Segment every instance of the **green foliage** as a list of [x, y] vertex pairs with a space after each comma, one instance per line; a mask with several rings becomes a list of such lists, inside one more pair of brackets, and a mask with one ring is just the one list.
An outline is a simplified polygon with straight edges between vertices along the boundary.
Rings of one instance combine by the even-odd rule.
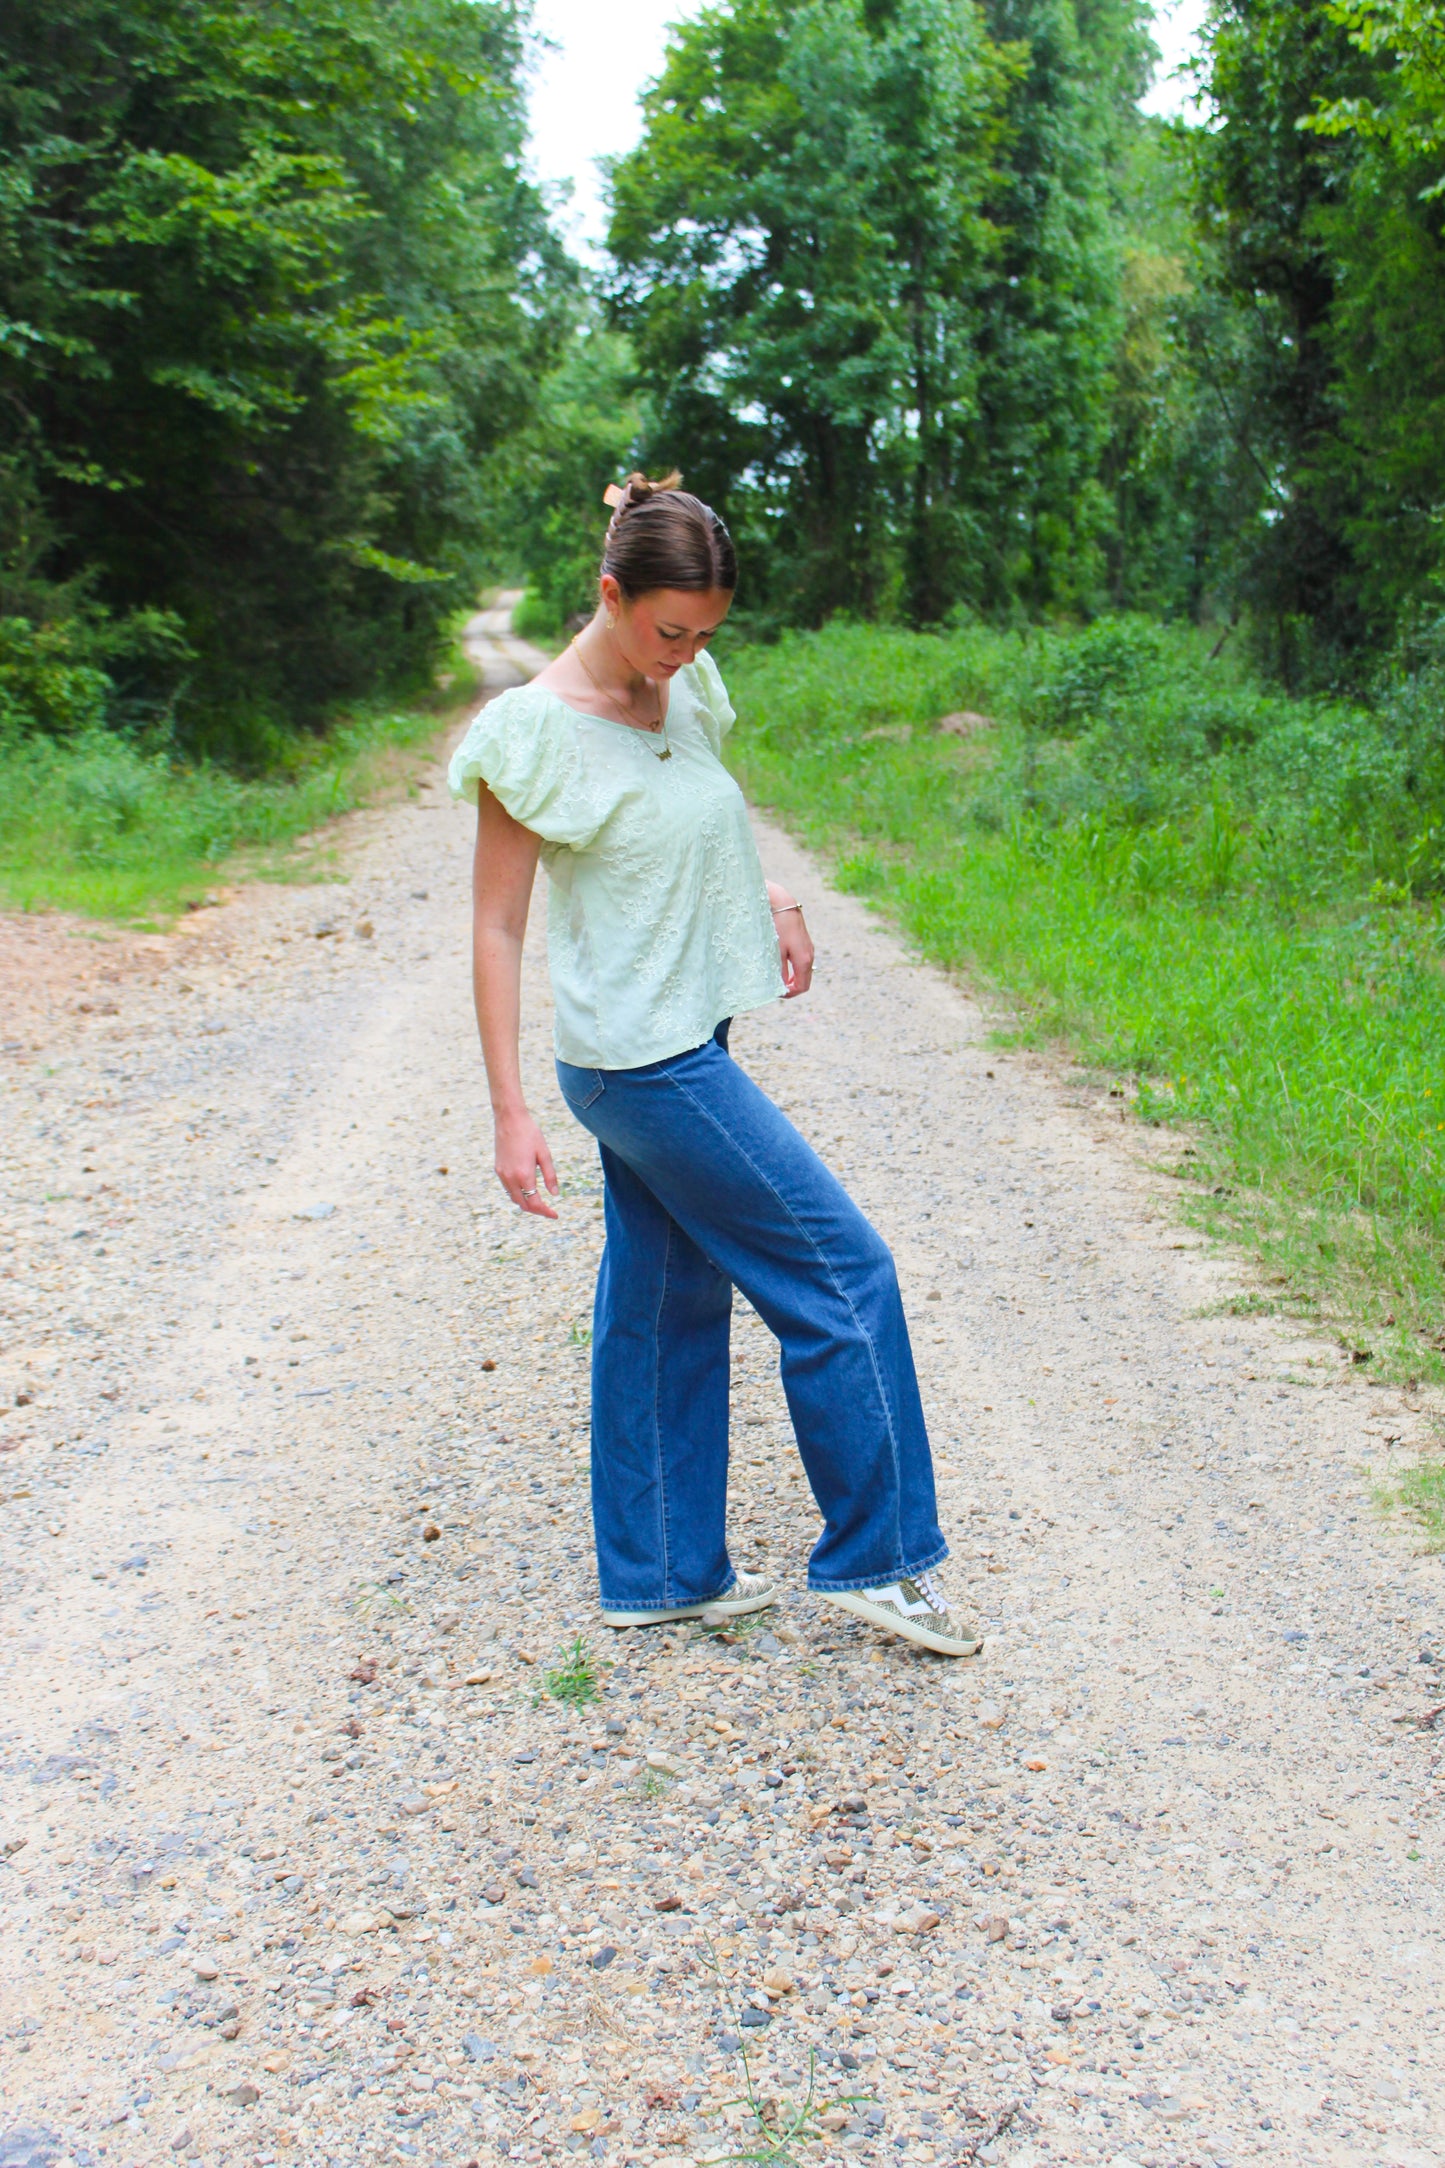
[[735, 1991], [725, 1975], [717, 1952], [708, 1944], [706, 1963], [713, 1976], [718, 1997], [736, 2031], [743, 2090], [738, 2100], [723, 2105], [744, 2108], [746, 2124], [742, 2143], [717, 2158], [728, 2163], [756, 2164], [756, 2168], [798, 2168], [826, 2137], [820, 2117], [830, 2109], [859, 2110], [872, 2100], [868, 2093], [819, 2097], [815, 2056], [809, 2052], [806, 2088], [797, 2093], [765, 2096], [759, 2091]]
[[258, 766], [273, 758], [285, 730], [319, 725], [337, 701], [423, 675], [449, 613], [468, 591], [496, 516], [485, 477], [488, 457], [533, 411], [536, 381], [558, 345], [568, 281], [536, 195], [522, 179], [522, 22], [513, 0], [326, 0], [299, 10], [243, 0], [13, 0], [0, 25], [0, 519], [6, 581], [27, 589], [19, 611], [41, 631], [70, 619], [170, 627], [191, 651], [182, 675], [165, 649], [134, 642], [130, 713], [124, 686], [39, 695], [27, 713], [39, 729], [150, 716], [156, 740]]
[[1115, 319], [1116, 256], [1108, 210], [1109, 173], [1122, 154], [1145, 48], [1131, 0], [1106, 0], [1079, 14], [1063, 0], [1001, 0], [987, 11], [953, 1], [721, 0], [675, 32], [661, 79], [645, 103], [645, 139], [613, 172], [613, 311], [635, 340], [640, 373], [658, 405], [650, 441], [726, 513], [746, 546], [754, 612], [817, 623], [838, 609], [936, 622], [958, 604], [995, 609], [1086, 601], [1096, 587], [1106, 503], [1096, 481]]
[[674, 35], [639, 147], [613, 170], [611, 311], [630, 336], [654, 410], [640, 429], [651, 458], [679, 464], [734, 525], [747, 569], [741, 605], [756, 631], [848, 614], [918, 624], [1086, 617], [1105, 607], [1243, 627], [1239, 644], [1292, 692], [1366, 687], [1381, 655], [1438, 611], [1445, 516], [1445, 139], [1439, 93], [1445, 22], [1441, 0], [1218, 0], [1209, 17], [1204, 83], [1215, 117], [1202, 129], [1142, 121], [1135, 106], [1150, 48], [1131, 0], [716, 0]]
[[159, 718], [167, 716], [193, 657], [176, 616], [167, 612], [138, 609], [119, 621], [91, 608], [38, 623], [22, 615], [0, 618], [0, 741], [37, 730], [59, 738], [113, 726], [154, 733]]
[[[1374, 708], [1287, 697], [1209, 659], [1202, 636], [1125, 619], [1072, 635], [1008, 635], [976, 627], [938, 638], [841, 626], [739, 653], [726, 667], [741, 716], [736, 755], [747, 786], [840, 858], [843, 884], [888, 906], [931, 956], [1002, 985], [1022, 1008], [1027, 1036], [1066, 1038], [1086, 1063], [1132, 1075], [1145, 1119], [1197, 1123], [1223, 1197], [1208, 1201], [1212, 1221], [1246, 1228], [1299, 1286], [1348, 1284], [1364, 1314], [1398, 1316], [1398, 1361], [1416, 1370], [1435, 1362], [1445, 1230], [1445, 909], [1445, 678], [1428, 670], [1386, 686]], [[996, 717], [995, 728], [961, 739], [937, 733], [936, 718], [963, 707]]]
[[543, 384], [535, 421], [513, 441], [506, 458], [506, 487], [509, 510], [509, 548], [531, 584], [514, 618], [514, 628], [523, 638], [560, 638], [569, 618], [595, 610], [598, 566], [608, 515], [602, 501], [605, 487], [635, 467], [644, 412], [633, 388], [633, 362], [628, 343], [589, 317], [578, 325], [554, 374]]
[[397, 752], [432, 739], [440, 725], [436, 706], [422, 703], [398, 710], [378, 706], [336, 723], [326, 737], [280, 746], [285, 771], [262, 780], [241, 778], [211, 763], [183, 768], [164, 752], [146, 751], [96, 722], [93, 712], [69, 723], [67, 736], [0, 734], [0, 906], [27, 911], [56, 908], [137, 923], [162, 922], [201, 898], [226, 874], [323, 878], [331, 868], [323, 853], [302, 850], [322, 823], [363, 803], [395, 774]]
[[[1323, 99], [1309, 126], [1326, 137], [1351, 135], [1388, 144], [1412, 164], [1418, 159], [1445, 161], [1445, 107], [1440, 94], [1445, 75], [1445, 10], [1437, 0], [1333, 0], [1326, 10], [1332, 22], [1344, 29], [1353, 47], [1373, 61], [1383, 61], [1388, 71], [1373, 97], [1337, 95]], [[1420, 193], [1427, 202], [1445, 192], [1445, 172], [1439, 172]]]
[[1287, 0], [1224, 0], [1212, 16], [1210, 90], [1220, 124], [1197, 136], [1195, 155], [1216, 288], [1245, 327], [1233, 400], [1233, 432], [1255, 468], [1257, 491], [1239, 531], [1239, 592], [1254, 615], [1257, 650], [1292, 684], [1338, 680], [1433, 607], [1442, 570], [1440, 513], [1445, 500], [1445, 251], [1440, 201], [1445, 154], [1440, 87], [1445, 17], [1435, 0], [1346, 0], [1314, 10]]
[[975, 564], [966, 582], [966, 599], [991, 614], [1090, 609], [1103, 600], [1110, 507], [1100, 472], [1110, 431], [1109, 393], [1122, 327], [1124, 229], [1119, 206], [1140, 124], [1134, 101], [1144, 88], [1149, 54], [1146, 11], [1119, 0], [1076, 6], [1068, 0], [985, 0], [985, 16], [994, 37], [1020, 43], [1028, 59], [1009, 100], [1008, 137], [990, 214], [1001, 232], [1000, 254], [979, 306], [977, 407], [961, 458], [972, 515]]
[[1302, 8], [1292, 0], [1221, 0], [1211, 18], [1209, 91], [1222, 123], [1195, 140], [1201, 213], [1209, 224], [1217, 283], [1247, 313], [1250, 329], [1234, 399], [1235, 426], [1250, 454], [1259, 484], [1242, 548], [1241, 580], [1271, 666], [1294, 682], [1329, 671], [1331, 656], [1359, 645], [1365, 635], [1347, 526], [1354, 506], [1351, 479], [1336, 460], [1339, 420], [1330, 340], [1338, 277], [1320, 230], [1320, 216], [1344, 183], [1350, 155], [1310, 133], [1306, 125], [1321, 99], [1355, 83], [1361, 74], [1360, 56], [1324, 10]]
[[1119, 208], [1120, 252], [1116, 341], [1111, 359], [1100, 480], [1109, 508], [1101, 533], [1108, 596], [1116, 609], [1145, 609], [1198, 622], [1233, 612], [1241, 551], [1257, 511], [1259, 487], [1239, 391], [1249, 380], [1249, 328], [1239, 308], [1215, 289], [1210, 241], [1194, 230], [1191, 212], [1190, 130], [1151, 120], [1134, 133], [1123, 172]]
[[1423, 1536], [1425, 1549], [1437, 1553], [1445, 1550], [1445, 1462], [1428, 1458], [1403, 1471], [1397, 1480], [1377, 1485], [1376, 1498], [1381, 1508], [1394, 1512], [1402, 1512], [1416, 1523]]
[[564, 1648], [559, 1665], [545, 1673], [543, 1683], [550, 1697], [569, 1706], [582, 1707], [600, 1698], [596, 1659], [586, 1638], [579, 1634]]

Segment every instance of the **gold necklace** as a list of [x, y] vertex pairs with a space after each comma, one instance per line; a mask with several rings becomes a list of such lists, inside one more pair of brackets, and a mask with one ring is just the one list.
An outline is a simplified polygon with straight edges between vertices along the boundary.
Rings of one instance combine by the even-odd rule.
[[[660, 732], [663, 740], [663, 750], [655, 756], [660, 760], [671, 759], [671, 749], [667, 738], [666, 721], [662, 706], [660, 687], [654, 685], [658, 714], [655, 722], [639, 722], [632, 718], [627, 718], [629, 727], [655, 735]], [[609, 701], [626, 717], [626, 706], [620, 697], [604, 688], [593, 673], [574, 636], [571, 645], [586, 675], [600, 697]]]

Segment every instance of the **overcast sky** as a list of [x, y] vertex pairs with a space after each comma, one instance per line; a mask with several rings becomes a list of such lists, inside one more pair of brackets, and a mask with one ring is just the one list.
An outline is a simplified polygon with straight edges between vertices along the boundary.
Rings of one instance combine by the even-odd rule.
[[[594, 160], [630, 148], [638, 136], [637, 93], [660, 68], [668, 25], [698, 12], [691, 0], [535, 0], [537, 28], [552, 45], [538, 57], [532, 96], [533, 161], [538, 178], [548, 182], [571, 181], [574, 189], [570, 238], [576, 248], [597, 244], [604, 226]], [[1148, 110], [1171, 113], [1183, 105], [1183, 87], [1169, 81], [1170, 72], [1193, 51], [1205, 0], [1174, 0], [1173, 7], [1159, 9], [1154, 36], [1164, 55], [1159, 81], [1145, 103]]]

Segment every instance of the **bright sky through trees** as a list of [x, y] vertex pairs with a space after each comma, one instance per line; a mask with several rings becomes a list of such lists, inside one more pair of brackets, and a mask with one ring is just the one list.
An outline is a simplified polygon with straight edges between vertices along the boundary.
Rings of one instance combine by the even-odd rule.
[[537, 57], [531, 100], [532, 149], [535, 171], [544, 182], [571, 182], [574, 191], [572, 221], [564, 221], [569, 242], [578, 250], [599, 245], [605, 225], [595, 161], [599, 157], [632, 149], [640, 132], [637, 93], [661, 68], [668, 24], [698, 12], [687, 0], [536, 0], [536, 29], [550, 44]]
[[1142, 102], [1144, 111], [1161, 116], [1193, 111], [1188, 80], [1179, 80], [1178, 71], [1200, 53], [1206, 0], [1173, 0], [1173, 4], [1156, 7], [1153, 35], [1161, 56], [1155, 84]]
[[[551, 44], [537, 56], [531, 98], [532, 153], [537, 176], [549, 183], [570, 182], [574, 191], [568, 239], [585, 252], [599, 244], [605, 226], [595, 162], [598, 157], [632, 149], [640, 130], [637, 93], [661, 66], [668, 25], [699, 12], [688, 0], [536, 0], [536, 28]], [[1159, 8], [1154, 35], [1163, 55], [1159, 79], [1145, 104], [1146, 110], [1167, 115], [1187, 105], [1186, 86], [1171, 80], [1172, 72], [1196, 50], [1205, 0], [1175, 0], [1174, 6]]]

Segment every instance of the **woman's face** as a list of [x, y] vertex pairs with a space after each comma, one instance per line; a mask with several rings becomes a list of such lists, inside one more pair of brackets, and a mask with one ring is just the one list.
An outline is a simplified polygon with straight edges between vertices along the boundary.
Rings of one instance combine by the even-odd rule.
[[647, 592], [628, 601], [611, 578], [602, 581], [603, 606], [617, 614], [614, 635], [627, 661], [648, 678], [667, 680], [680, 668], [695, 661], [727, 617], [733, 599], [730, 591], [719, 589], [703, 592], [663, 589]]

